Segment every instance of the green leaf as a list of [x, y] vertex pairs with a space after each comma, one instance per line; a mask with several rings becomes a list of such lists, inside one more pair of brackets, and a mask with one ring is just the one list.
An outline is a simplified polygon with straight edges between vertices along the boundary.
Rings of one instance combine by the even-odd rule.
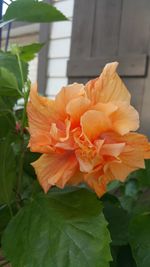
[[109, 224], [108, 227], [109, 230], [111, 235], [112, 243], [114, 245], [126, 245], [128, 242], [128, 232], [129, 220], [129, 216], [127, 212], [122, 208], [120, 203], [117, 198], [111, 195], [106, 194], [102, 199], [104, 207], [104, 210], [103, 210], [105, 217]]
[[36, 178], [36, 175], [34, 169], [31, 165], [31, 163], [37, 160], [41, 154], [39, 153], [34, 153], [29, 151], [31, 150], [27, 149], [25, 153], [24, 159], [25, 158], [24, 162], [24, 166], [23, 166], [25, 171], [28, 175]]
[[136, 172], [136, 174], [135, 174], [138, 180], [139, 185], [141, 188], [150, 187], [150, 160], [145, 160], [145, 169], [141, 169]]
[[[6, 69], [12, 73], [13, 73], [17, 80], [18, 86], [21, 91], [22, 88], [22, 83], [20, 71], [18, 63], [17, 58], [16, 56], [11, 54], [8, 52], [2, 52], [1, 50], [0, 55], [0, 67], [6, 68]], [[22, 61], [21, 63], [22, 65], [24, 80], [25, 81], [27, 80], [28, 70], [28, 65], [27, 63]]]
[[62, 21], [67, 20], [67, 18], [58, 10], [53, 6], [47, 3], [35, 1], [36, 0], [23, 0], [19, 1], [15, 1], [11, 3], [8, 7], [4, 16], [3, 15], [3, 20], [5, 21], [13, 19], [17, 21], [24, 21], [36, 23], [35, 22], [41, 23], [43, 22]]
[[128, 243], [127, 245], [123, 246], [113, 246], [111, 247], [111, 251], [113, 258], [113, 262], [110, 263], [110, 267], [137, 267], [136, 263], [135, 263], [132, 253], [131, 248]]
[[0, 111], [0, 138], [2, 138], [7, 137], [5, 136], [9, 133], [11, 133], [15, 132], [15, 122], [14, 118], [11, 113], [5, 112]]
[[[8, 205], [2, 205], [4, 206], [0, 206], [0, 239], [1, 241], [1, 237], [3, 232], [11, 218], [9, 210], [10, 209], [6, 206]], [[1, 243], [0, 245], [1, 247]]]
[[28, 45], [20, 47], [19, 46], [20, 52], [20, 57], [23, 61], [27, 62], [32, 60], [33, 58], [34, 60], [35, 55], [40, 51], [44, 44], [38, 43], [34, 43], [29, 45]]
[[110, 237], [107, 228], [107, 223], [102, 212], [102, 206], [100, 202], [93, 193], [85, 189], [73, 188], [72, 189], [58, 190], [51, 191], [48, 195], [41, 194], [28, 205], [22, 209], [10, 223], [5, 232], [2, 241], [2, 246], [5, 256], [12, 263], [12, 267], [30, 266], [35, 267], [92, 267], [108, 267], [111, 259], [109, 244], [110, 242]]
[[137, 264], [137, 267], [146, 267], [150, 266], [150, 213], [144, 213], [139, 215], [138, 215], [133, 218], [131, 223], [130, 226], [130, 244], [132, 249], [133, 255]]
[[5, 68], [1, 67], [0, 70], [0, 95], [3, 96], [20, 96], [21, 94], [21, 92], [19, 92], [17, 81], [13, 73], [12, 73]]
[[13, 189], [16, 179], [16, 164], [15, 157], [11, 144], [11, 139], [9, 135], [4, 139], [0, 140], [0, 204], [6, 203], [9, 207], [13, 196]]

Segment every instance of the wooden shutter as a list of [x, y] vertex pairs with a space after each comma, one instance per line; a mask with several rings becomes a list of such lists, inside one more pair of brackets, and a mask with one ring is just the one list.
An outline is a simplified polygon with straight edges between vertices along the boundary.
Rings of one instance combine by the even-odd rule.
[[137, 108], [140, 113], [142, 124], [142, 130], [146, 133], [150, 133], [150, 114], [149, 110], [150, 100], [150, 79], [149, 62], [150, 40], [150, 0], [75, 0], [74, 15], [70, 59], [68, 63], [68, 76], [70, 82], [76, 81], [80, 82], [84, 82], [98, 75], [106, 63], [113, 61], [119, 61], [119, 65], [118, 72], [123, 78], [132, 95], [132, 104]]

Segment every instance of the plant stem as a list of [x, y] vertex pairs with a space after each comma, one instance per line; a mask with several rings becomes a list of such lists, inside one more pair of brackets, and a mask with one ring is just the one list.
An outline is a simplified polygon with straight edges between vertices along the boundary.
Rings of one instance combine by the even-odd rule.
[[24, 87], [24, 83], [25, 85], [24, 79], [22, 67], [22, 63], [21, 62], [19, 53], [17, 52], [16, 54], [17, 58], [20, 71], [21, 78], [22, 84], [22, 90]]
[[[25, 87], [25, 82], [24, 80], [22, 66], [19, 53], [16, 54], [18, 61], [18, 63], [20, 71], [22, 83], [23, 94], [24, 98], [24, 107], [22, 117], [21, 124], [20, 135], [21, 139], [20, 148], [20, 158], [19, 165], [18, 178], [17, 183], [16, 198], [20, 193], [22, 180], [23, 172], [24, 154], [25, 154], [24, 145], [24, 130], [26, 122], [26, 108], [28, 100], [30, 87], [28, 81], [26, 84], [26, 88]], [[24, 89], [28, 89], [26, 90]]]
[[22, 118], [21, 127], [20, 134], [21, 140], [20, 153], [21, 151], [19, 166], [18, 180], [17, 187], [17, 194], [19, 194], [21, 189], [21, 183], [23, 172], [24, 155], [25, 154], [24, 145], [24, 131], [26, 119], [26, 108], [28, 100], [29, 94], [29, 86], [28, 89], [25, 95], [25, 100], [23, 113]]

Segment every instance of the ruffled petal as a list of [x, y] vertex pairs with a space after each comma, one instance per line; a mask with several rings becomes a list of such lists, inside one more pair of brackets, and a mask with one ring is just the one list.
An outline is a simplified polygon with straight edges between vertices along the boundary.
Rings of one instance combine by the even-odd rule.
[[131, 96], [126, 87], [116, 72], [116, 69], [119, 63], [115, 62], [107, 64], [104, 68], [103, 71], [99, 78], [96, 79], [88, 82], [85, 87], [85, 88], [87, 95], [92, 102], [96, 104], [96, 103], [101, 102], [105, 103], [109, 102], [118, 101], [124, 101], [130, 104], [130, 100]]
[[108, 131], [111, 127], [111, 125], [110, 121], [107, 116], [103, 113], [99, 111], [93, 110], [89, 110], [81, 116], [81, 125], [83, 134], [91, 141], [92, 141], [98, 138], [102, 132]]
[[59, 113], [62, 119], [65, 119], [67, 116], [66, 111], [66, 107], [68, 103], [72, 100], [81, 96], [85, 96], [86, 94], [84, 89], [84, 85], [82, 84], [74, 83], [72, 84], [62, 88], [60, 92], [56, 95], [55, 104], [57, 112]]
[[70, 101], [66, 107], [66, 111], [70, 116], [71, 121], [72, 123], [72, 127], [76, 127], [79, 126], [80, 118], [84, 113], [85, 112], [88, 110], [91, 104], [90, 100], [86, 97], [85, 96], [81, 96], [77, 98]]
[[75, 173], [77, 170], [78, 163], [73, 153], [50, 153], [48, 154], [44, 154], [36, 161], [32, 163], [33, 168], [34, 167], [38, 180], [45, 192], [47, 192], [51, 186], [57, 185], [62, 188]]
[[129, 131], [136, 131], [139, 127], [139, 115], [137, 111], [130, 105], [124, 102], [121, 102], [117, 104], [118, 108], [115, 112], [111, 114], [110, 118], [112, 122], [112, 126], [113, 130], [117, 132], [122, 135], [129, 133]]
[[50, 132], [50, 126], [53, 121], [58, 120], [58, 117], [56, 113], [55, 108], [54, 101], [38, 95], [37, 91], [37, 87], [36, 85], [31, 88], [30, 95], [30, 100], [28, 104], [27, 105], [27, 110], [29, 126], [30, 137], [29, 146], [31, 150], [35, 152], [46, 153], [52, 150], [51, 145], [52, 139], [51, 141]]

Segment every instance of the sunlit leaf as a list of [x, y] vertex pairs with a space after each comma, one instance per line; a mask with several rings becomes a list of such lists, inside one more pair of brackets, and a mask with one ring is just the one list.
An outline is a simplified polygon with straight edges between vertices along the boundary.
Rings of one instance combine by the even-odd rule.
[[37, 22], [41, 23], [42, 22], [62, 21], [67, 19], [62, 13], [53, 6], [47, 3], [41, 2], [39, 2], [35, 0], [20, 0], [18, 1], [13, 1], [8, 7], [4, 16], [3, 15], [3, 20], [5, 21], [9, 20], [14, 19], [17, 21]]

